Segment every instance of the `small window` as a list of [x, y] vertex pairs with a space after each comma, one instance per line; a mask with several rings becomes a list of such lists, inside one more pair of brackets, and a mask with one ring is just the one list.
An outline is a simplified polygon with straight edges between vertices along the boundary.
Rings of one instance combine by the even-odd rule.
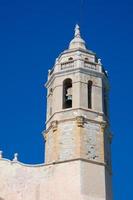
[[88, 108], [91, 109], [92, 107], [92, 81], [88, 81]]
[[65, 81], [64, 79], [63, 86], [63, 109], [67, 108], [71, 108], [72, 106], [72, 80], [70, 79], [66, 79]]
[[86, 56], [85, 60], [88, 61], [89, 60]]
[[72, 58], [71, 56], [68, 60], [70, 61], [74, 59]]

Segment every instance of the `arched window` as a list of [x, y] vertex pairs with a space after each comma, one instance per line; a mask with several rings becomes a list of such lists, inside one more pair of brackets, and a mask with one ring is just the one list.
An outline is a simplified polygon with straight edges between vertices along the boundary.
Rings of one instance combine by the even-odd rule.
[[71, 57], [67, 60], [72, 61], [74, 59]]
[[63, 109], [67, 108], [71, 108], [72, 106], [72, 80], [70, 79], [65, 79], [63, 83]]
[[92, 81], [88, 81], [88, 108], [90, 108], [91, 110], [92, 106]]

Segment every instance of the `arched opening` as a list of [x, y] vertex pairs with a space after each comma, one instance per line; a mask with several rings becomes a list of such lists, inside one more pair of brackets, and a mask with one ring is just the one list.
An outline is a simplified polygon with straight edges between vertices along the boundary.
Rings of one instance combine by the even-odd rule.
[[70, 79], [65, 79], [63, 83], [63, 109], [67, 108], [71, 108], [72, 106], [72, 80]]
[[92, 107], [92, 81], [88, 81], [88, 108], [91, 109]]
[[74, 59], [71, 57], [69, 57], [68, 60], [71, 61]]

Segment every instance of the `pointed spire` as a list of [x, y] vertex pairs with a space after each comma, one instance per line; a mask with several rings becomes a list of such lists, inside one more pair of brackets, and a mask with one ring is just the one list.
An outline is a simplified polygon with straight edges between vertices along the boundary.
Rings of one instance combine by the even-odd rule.
[[80, 28], [78, 24], [76, 24], [75, 29], [75, 37], [81, 37], [80, 34]]
[[77, 24], [76, 23], [75, 30], [74, 39], [71, 41], [69, 45], [69, 49], [80, 49], [78, 48], [83, 49], [85, 50], [86, 49], [85, 45], [85, 41], [81, 38], [80, 29], [79, 25]]

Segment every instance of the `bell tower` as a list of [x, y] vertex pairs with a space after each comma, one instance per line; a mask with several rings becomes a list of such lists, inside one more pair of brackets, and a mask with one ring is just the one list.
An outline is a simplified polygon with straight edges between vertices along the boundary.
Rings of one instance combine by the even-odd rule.
[[[100, 59], [98, 59], [95, 53], [87, 49], [85, 42], [81, 37], [79, 25], [76, 25], [74, 38], [70, 43], [68, 49], [61, 53], [57, 59], [56, 59], [54, 67], [48, 72], [48, 80], [46, 84], [47, 90], [47, 115], [45, 137], [46, 145], [45, 156], [46, 164], [51, 163], [59, 163], [77, 160], [82, 161], [81, 174], [81, 184], [86, 185], [84, 188], [85, 193], [88, 193], [88, 198], [85, 200], [112, 200], [111, 167], [111, 153], [110, 149], [111, 143], [111, 136], [109, 124], [108, 97], [109, 87], [108, 76], [103, 67]], [[96, 190], [99, 195], [96, 196]], [[82, 175], [82, 170], [84, 171]]]

